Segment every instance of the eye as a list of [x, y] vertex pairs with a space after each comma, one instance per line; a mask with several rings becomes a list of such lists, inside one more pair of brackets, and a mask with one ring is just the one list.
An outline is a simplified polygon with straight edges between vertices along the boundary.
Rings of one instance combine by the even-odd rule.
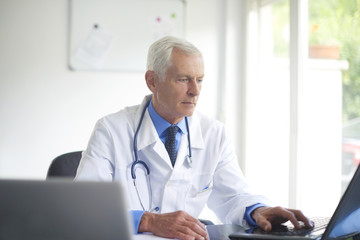
[[180, 82], [186, 82], [188, 80], [185, 78], [181, 78], [177, 80]]

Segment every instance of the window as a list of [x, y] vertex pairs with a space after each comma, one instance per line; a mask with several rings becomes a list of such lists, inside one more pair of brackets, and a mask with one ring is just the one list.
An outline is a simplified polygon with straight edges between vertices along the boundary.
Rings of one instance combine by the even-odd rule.
[[342, 94], [341, 88], [343, 70], [347, 68], [347, 63], [338, 59], [316, 59], [308, 56], [308, 23], [312, 20], [307, 7], [314, 7], [305, 0], [294, 1], [286, 0], [252, 0], [248, 8], [248, 41], [246, 90], [245, 113], [245, 139], [243, 144], [245, 149], [246, 175], [252, 185], [272, 199], [277, 204], [301, 209], [312, 215], [331, 215], [341, 195], [341, 140]]
[[[289, 184], [287, 180], [289, 175], [289, 159], [290, 99], [289, 50], [289, 0], [283, 0], [270, 4], [264, 4], [258, 1], [251, 6], [249, 24], [249, 59], [250, 61], [249, 78], [246, 85], [246, 137], [245, 141], [246, 147], [246, 173], [247, 177], [253, 186], [262, 194], [269, 196], [276, 204], [288, 206]], [[269, 183], [273, 186], [280, 185], [280, 187], [271, 187], [265, 183]]]
[[342, 151], [341, 171], [342, 177], [342, 192], [345, 190], [356, 168], [360, 161], [360, 122], [360, 103], [359, 99], [360, 93], [360, 72], [357, 67], [360, 63], [360, 50], [359, 46], [360, 42], [360, 0], [348, 1], [324, 0], [309, 0], [309, 53], [311, 58], [317, 59], [321, 58], [323, 62], [328, 62], [328, 66], [331, 59], [335, 59], [335, 66], [342, 69], [340, 78], [342, 79], [342, 118], [343, 122]]

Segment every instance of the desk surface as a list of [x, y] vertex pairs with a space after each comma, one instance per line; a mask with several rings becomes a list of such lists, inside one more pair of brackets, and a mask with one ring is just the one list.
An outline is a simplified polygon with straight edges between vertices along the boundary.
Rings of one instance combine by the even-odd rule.
[[239, 231], [244, 228], [240, 227], [242, 226], [230, 224], [226, 224], [224, 225], [208, 225], [207, 228], [210, 238], [210, 240], [229, 240], [229, 237], [228, 237], [231, 233]]
[[[238, 225], [227, 224], [225, 225], [208, 225], [207, 228], [210, 238], [210, 240], [229, 240], [228, 234], [229, 236], [231, 233], [239, 231], [239, 230], [243, 228]], [[163, 238], [155, 236], [151, 234], [137, 234], [139, 235], [135, 235], [134, 240], [146, 240], [144, 239], [151, 240], [164, 240], [167, 238]]]

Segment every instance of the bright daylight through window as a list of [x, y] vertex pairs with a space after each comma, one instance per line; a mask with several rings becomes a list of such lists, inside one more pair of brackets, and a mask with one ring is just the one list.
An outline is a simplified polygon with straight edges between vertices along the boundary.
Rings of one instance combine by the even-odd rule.
[[[337, 0], [307, 0], [306, 11], [297, 10], [297, 14], [302, 14], [298, 23], [291, 22], [294, 13], [291, 0], [281, 0], [279, 1], [252, 1], [249, 14], [249, 79], [247, 79], [246, 146], [246, 172], [249, 179], [261, 192], [269, 196], [279, 204], [289, 205], [288, 197], [291, 191], [291, 182], [285, 180], [292, 178], [289, 163], [290, 136], [296, 131], [297, 136], [297, 164], [296, 207], [315, 215], [330, 216], [360, 160], [360, 0], [341, 1]], [[291, 87], [294, 79], [291, 79], [291, 68], [300, 62], [294, 62], [291, 53], [293, 42], [290, 37], [294, 29], [305, 38], [306, 43], [299, 46], [301, 52], [304, 56], [302, 71], [302, 78], [298, 79], [296, 101], [298, 108], [294, 109], [291, 103], [292, 96]], [[279, 190], [267, 186], [262, 186], [263, 182], [258, 180], [259, 174], [273, 186], [283, 184]], [[291, 116], [296, 109], [297, 126], [292, 130]]]

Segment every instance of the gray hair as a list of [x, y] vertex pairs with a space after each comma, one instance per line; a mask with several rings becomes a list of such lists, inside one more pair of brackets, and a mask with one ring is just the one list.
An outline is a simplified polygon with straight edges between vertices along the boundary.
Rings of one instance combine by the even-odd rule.
[[154, 71], [162, 81], [165, 76], [166, 72], [168, 68], [172, 64], [171, 59], [171, 55], [174, 49], [181, 50], [179, 51], [183, 52], [188, 55], [198, 55], [202, 56], [200, 51], [194, 45], [187, 41], [182, 39], [170, 36], [166, 36], [158, 40], [151, 45], [148, 52], [147, 61], [147, 70]]

